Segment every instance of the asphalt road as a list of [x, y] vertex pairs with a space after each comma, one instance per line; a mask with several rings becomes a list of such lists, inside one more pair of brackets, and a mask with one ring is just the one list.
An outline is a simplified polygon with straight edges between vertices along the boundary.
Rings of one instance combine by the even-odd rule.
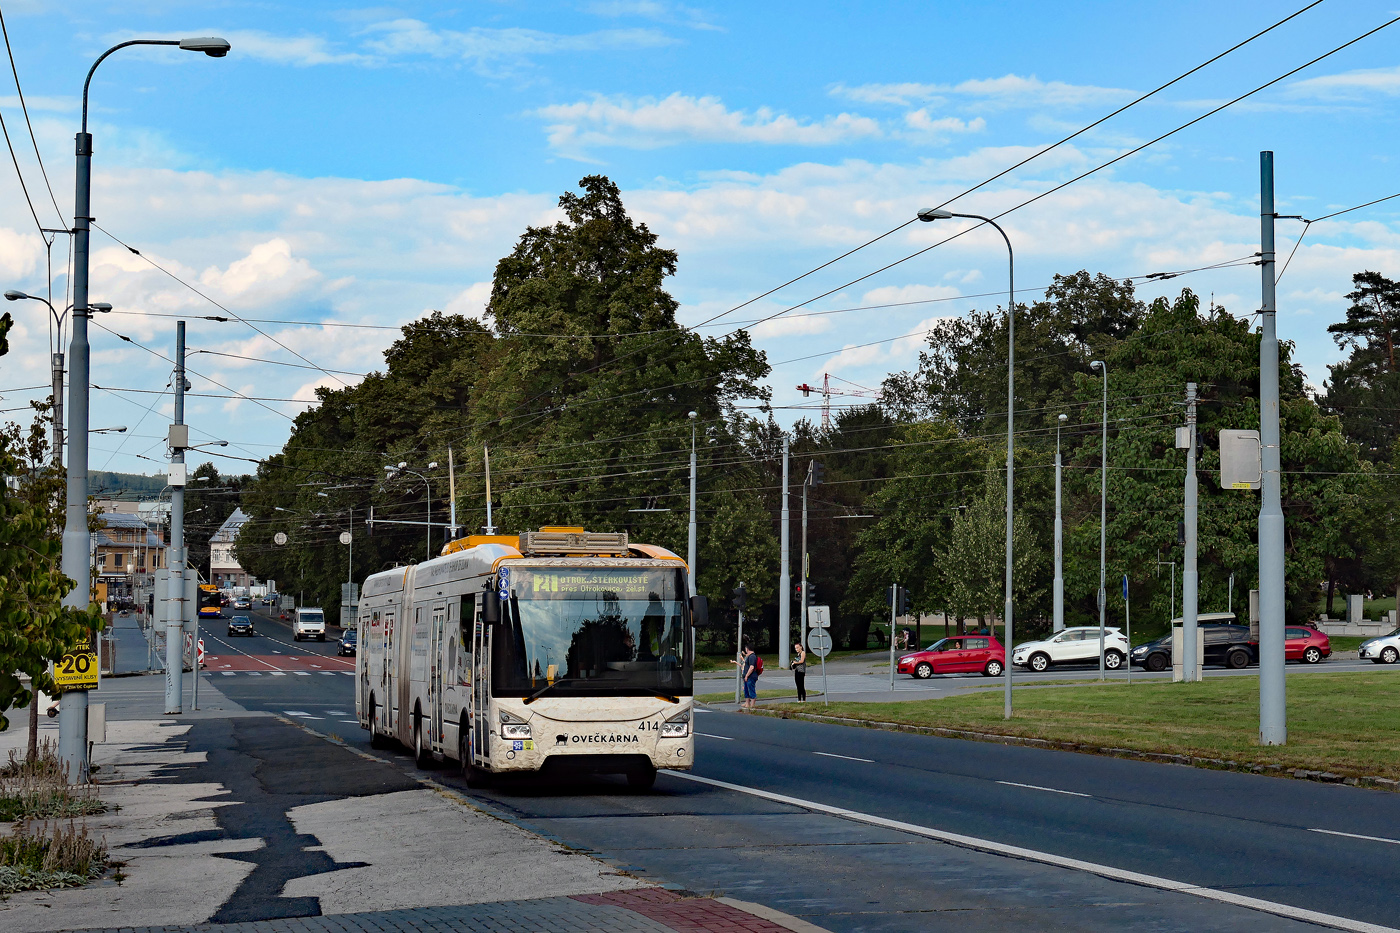
[[[1400, 794], [1292, 780], [707, 711], [697, 714], [697, 775], [738, 790], [663, 773], [652, 793], [632, 793], [621, 780], [602, 777], [559, 784], [525, 779], [473, 791], [445, 766], [429, 774], [507, 818], [646, 877], [765, 903], [836, 931], [1059, 929], [1088, 930], [1304, 930], [1313, 924], [1219, 900], [1242, 897], [1382, 926], [1400, 925]], [[334, 657], [334, 643], [292, 642], [289, 627], [258, 613], [256, 637], [230, 639], [219, 629], [207, 634], [208, 681], [241, 706], [281, 713], [368, 751], [368, 736], [354, 724], [352, 666]], [[1034, 853], [1087, 862], [1210, 890], [1206, 897], [1108, 878], [1041, 860]], [[1010, 857], [946, 842], [938, 832], [1033, 850], [1030, 857]], [[415, 770], [406, 753], [398, 750], [372, 752], [409, 774]]]

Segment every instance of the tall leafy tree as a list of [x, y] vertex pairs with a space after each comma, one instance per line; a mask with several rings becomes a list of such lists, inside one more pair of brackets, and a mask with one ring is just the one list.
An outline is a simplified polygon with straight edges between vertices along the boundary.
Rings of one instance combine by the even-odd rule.
[[1400, 371], [1397, 367], [1397, 339], [1400, 335], [1400, 284], [1376, 272], [1366, 271], [1353, 275], [1354, 290], [1346, 296], [1350, 302], [1345, 319], [1328, 327], [1338, 346], [1349, 351], [1348, 359], [1331, 366], [1322, 401], [1324, 408], [1340, 417], [1347, 436], [1358, 443], [1371, 459], [1384, 459], [1398, 435], [1396, 413], [1400, 411]]

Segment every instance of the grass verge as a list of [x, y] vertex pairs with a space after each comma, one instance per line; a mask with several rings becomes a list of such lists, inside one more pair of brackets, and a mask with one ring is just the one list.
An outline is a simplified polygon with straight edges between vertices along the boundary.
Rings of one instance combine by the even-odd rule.
[[[734, 694], [733, 689], [723, 692], [697, 695], [694, 699], [699, 702], [705, 703], [726, 702], [733, 702]], [[793, 689], [786, 690], [757, 690], [758, 699], [771, 699], [787, 697], [795, 700], [797, 696]], [[820, 691], [808, 690], [808, 697], [821, 696]]]
[[[1161, 754], [1230, 760], [1289, 769], [1328, 772], [1348, 777], [1381, 777], [1400, 781], [1400, 677], [1391, 672], [1335, 674], [1308, 673], [1288, 677], [1288, 745], [1262, 748], [1258, 743], [1258, 679], [1253, 677], [1212, 678], [1197, 684], [1091, 684], [1017, 691], [1015, 717], [1009, 721], [1002, 719], [1003, 697], [998, 690], [932, 700], [889, 703], [831, 703], [821, 713], [853, 720], [970, 731]], [[769, 707], [787, 713], [814, 712], [795, 703]]]

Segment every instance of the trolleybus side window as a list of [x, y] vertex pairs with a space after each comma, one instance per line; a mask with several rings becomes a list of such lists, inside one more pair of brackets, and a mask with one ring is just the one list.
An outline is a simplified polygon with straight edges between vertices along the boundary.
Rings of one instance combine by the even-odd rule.
[[458, 618], [456, 679], [459, 685], [464, 686], [470, 684], [472, 639], [472, 627], [476, 619], [477, 597], [472, 594], [465, 594], [460, 597]]

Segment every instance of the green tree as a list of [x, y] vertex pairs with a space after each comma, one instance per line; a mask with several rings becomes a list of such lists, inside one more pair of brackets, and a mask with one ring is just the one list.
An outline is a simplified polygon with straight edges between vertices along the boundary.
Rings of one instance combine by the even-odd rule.
[[[982, 491], [955, 514], [949, 540], [938, 555], [949, 611], [960, 619], [975, 616], [984, 624], [989, 616], [1002, 617], [1005, 604], [1005, 544], [1006, 530], [1004, 473], [988, 464]], [[1012, 523], [1012, 552], [1013, 598], [1019, 605], [1033, 605], [1041, 596], [1036, 587], [1045, 552], [1033, 533], [1025, 510], [1014, 512]]]
[[[63, 483], [62, 472], [51, 463], [47, 440], [50, 422], [47, 405], [39, 405], [37, 416], [26, 432], [12, 422], [0, 430], [0, 475], [11, 481], [0, 483], [0, 732], [8, 727], [7, 709], [33, 705], [37, 691], [57, 693], [48, 666], [76, 646], [85, 646], [102, 624], [95, 604], [79, 610], [61, 605], [63, 597], [78, 584], [61, 571]], [[18, 674], [28, 674], [31, 687], [24, 688]], [[7, 349], [3, 341], [5, 327], [0, 327], [0, 351]], [[30, 756], [37, 751], [31, 735]]]
[[1340, 417], [1347, 436], [1359, 444], [1370, 459], [1384, 459], [1398, 435], [1395, 415], [1400, 409], [1400, 374], [1396, 362], [1396, 340], [1400, 325], [1400, 284], [1376, 272], [1366, 271], [1353, 275], [1354, 290], [1346, 296], [1351, 303], [1344, 320], [1328, 327], [1339, 347], [1351, 351], [1346, 360], [1330, 366], [1322, 402], [1325, 410]]

